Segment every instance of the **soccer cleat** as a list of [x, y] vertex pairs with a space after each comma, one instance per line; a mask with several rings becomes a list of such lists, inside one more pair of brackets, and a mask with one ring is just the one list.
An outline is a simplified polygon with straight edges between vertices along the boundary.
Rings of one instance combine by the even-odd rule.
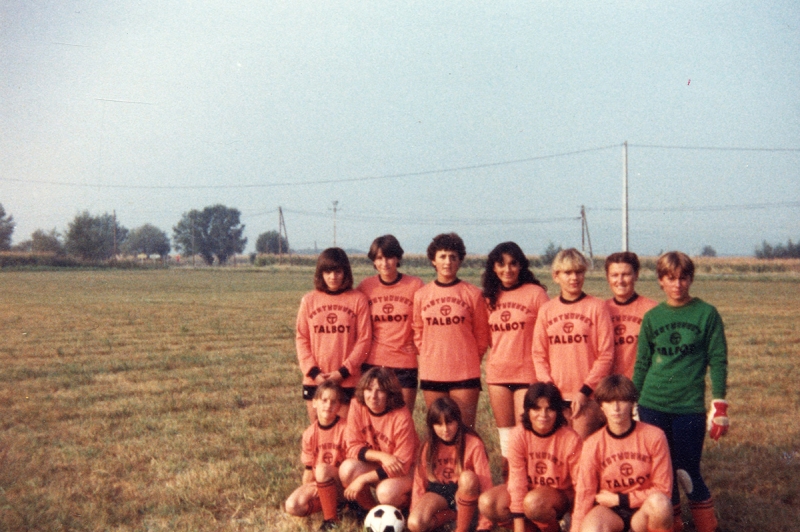
[[333, 520], [324, 520], [318, 529], [318, 532], [325, 532], [339, 529], [339, 521]]

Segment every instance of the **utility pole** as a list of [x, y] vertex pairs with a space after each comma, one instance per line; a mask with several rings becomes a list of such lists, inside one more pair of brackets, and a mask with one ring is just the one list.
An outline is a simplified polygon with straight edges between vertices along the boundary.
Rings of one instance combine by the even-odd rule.
[[581, 208], [581, 212], [582, 238], [581, 236], [582, 244], [582, 251], [585, 255], [585, 245], [588, 241], [588, 247], [589, 259], [593, 258], [593, 254], [591, 242], [588, 225], [588, 221], [586, 215], [585, 207], [582, 204]]
[[117, 232], [116, 213], [114, 209], [113, 214], [113, 253], [112, 258], [115, 259], [117, 255]]
[[623, 144], [623, 186], [622, 209], [622, 251], [628, 251], [628, 167], [627, 140]]
[[336, 247], [336, 216], [338, 204], [338, 200], [335, 200], [332, 202], [333, 204], [333, 246]]
[[291, 253], [289, 245], [288, 236], [284, 219], [282, 212], [282, 207], [279, 206], [278, 210], [279, 212], [279, 235], [278, 239], [279, 255], [279, 263], [282, 263], [282, 258], [283, 247], [282, 245], [284, 237], [287, 244], [287, 253], [289, 256], [289, 261], [291, 265]]

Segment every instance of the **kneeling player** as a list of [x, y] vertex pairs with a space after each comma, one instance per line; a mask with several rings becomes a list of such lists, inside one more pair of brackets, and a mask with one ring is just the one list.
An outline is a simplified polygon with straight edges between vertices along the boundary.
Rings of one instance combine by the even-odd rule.
[[326, 380], [318, 386], [312, 402], [317, 420], [303, 432], [301, 459], [305, 467], [302, 484], [290, 495], [285, 504], [286, 512], [292, 515], [304, 517], [322, 510], [324, 520], [320, 530], [331, 530], [338, 521], [337, 506], [343, 490], [339, 477], [339, 466], [345, 458], [346, 452], [344, 438], [345, 421], [339, 417], [338, 412], [343, 403], [343, 391], [333, 380]]
[[605, 377], [594, 391], [608, 425], [590, 436], [583, 444], [576, 487], [576, 499], [572, 519], [572, 532], [670, 532], [673, 524], [670, 496], [672, 489], [672, 469], [666, 436], [660, 428], [633, 420], [633, 408], [638, 396], [636, 388], [626, 376], [616, 374]]
[[509, 468], [508, 484], [495, 487], [482, 495], [479, 500], [480, 513], [493, 521], [501, 523], [513, 520], [514, 532], [531, 530], [532, 521], [541, 532], [556, 532], [560, 530], [558, 522], [571, 507], [574, 497], [574, 484], [581, 447], [581, 440], [578, 434], [569, 427], [565, 415], [564, 401], [560, 392], [552, 383], [537, 383], [530, 386], [524, 397], [521, 423], [513, 428], [510, 436], [508, 456]]

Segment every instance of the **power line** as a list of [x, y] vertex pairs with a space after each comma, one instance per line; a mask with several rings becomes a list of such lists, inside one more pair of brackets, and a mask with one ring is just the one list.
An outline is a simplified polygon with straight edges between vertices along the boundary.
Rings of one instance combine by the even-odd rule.
[[[580, 216], [568, 216], [543, 219], [525, 218], [446, 218], [442, 217], [434, 218], [411, 217], [401, 218], [394, 216], [343, 215], [339, 214], [337, 219], [352, 222], [378, 222], [411, 225], [456, 225], [467, 226], [492, 225], [539, 224], [555, 223], [565, 221], [580, 221]], [[329, 219], [330, 215], [326, 213], [313, 212], [288, 209], [283, 209], [284, 212], [305, 216]]]
[[679, 150], [692, 150], [715, 151], [745, 151], [768, 152], [800, 152], [800, 148], [768, 148], [758, 147], [754, 148], [748, 147], [723, 147], [701, 146], [684, 146], [662, 145], [636, 144], [628, 143], [628, 147]]
[[[708, 211], [747, 210], [781, 207], [800, 207], [800, 201], [791, 201], [787, 202], [759, 203], [731, 205], [713, 205], [707, 206], [671, 205], [660, 207], [630, 208], [629, 211], [646, 212], [654, 212], [677, 211], [684, 212], [695, 211], [699, 212]], [[592, 211], [620, 211], [621, 208], [607, 207], [609, 208], [592, 208], [586, 209]]]

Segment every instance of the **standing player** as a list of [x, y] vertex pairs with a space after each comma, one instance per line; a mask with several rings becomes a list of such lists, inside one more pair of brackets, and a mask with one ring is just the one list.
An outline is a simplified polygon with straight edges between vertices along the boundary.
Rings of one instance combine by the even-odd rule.
[[638, 279], [640, 264], [637, 254], [630, 252], [618, 252], [608, 256], [605, 261], [605, 270], [608, 283], [613, 295], [606, 303], [611, 319], [614, 332], [615, 346], [614, 364], [612, 370], [612, 374], [622, 374], [629, 378], [633, 377], [633, 370], [636, 359], [637, 340], [642, 319], [646, 312], [657, 305], [657, 301], [638, 295], [635, 290], [635, 283]]
[[611, 320], [604, 302], [583, 292], [583, 285], [589, 264], [586, 258], [575, 248], [559, 251], [552, 264], [552, 276], [561, 289], [560, 296], [549, 301], [540, 308], [534, 332], [533, 347], [533, 357], [538, 381], [553, 382], [570, 403], [570, 425], [584, 439], [602, 425], [603, 421], [599, 406], [592, 397], [593, 391], [602, 378], [609, 374], [613, 361], [614, 350]]
[[602, 380], [596, 390], [595, 395], [607, 420], [607, 426], [589, 437], [583, 444], [578, 471], [575, 506], [572, 517], [571, 532], [669, 532], [672, 527], [672, 510], [669, 498], [673, 477], [668, 445], [663, 431], [656, 427], [633, 420], [633, 408], [638, 396], [636, 388], [626, 376], [610, 375]]
[[[411, 414], [404, 404], [400, 385], [394, 372], [386, 368], [374, 367], [365, 373], [359, 381], [345, 433], [348, 457], [340, 468], [340, 476], [345, 489], [344, 494], [345, 498], [356, 503], [361, 511], [365, 513], [377, 503], [391, 505], [401, 509], [409, 506], [413, 479], [413, 468], [419, 445], [419, 441]], [[371, 492], [371, 487], [375, 487], [376, 501]]]
[[519, 246], [513, 242], [505, 242], [498, 245], [489, 253], [483, 275], [483, 292], [489, 311], [489, 325], [491, 333], [491, 349], [486, 365], [486, 379], [491, 405], [498, 431], [504, 472], [507, 473], [508, 440], [511, 429], [520, 420], [523, 400], [529, 385], [537, 380], [531, 355], [533, 332], [539, 308], [549, 299], [542, 285], [530, 270], [528, 260]]
[[375, 239], [370, 248], [368, 255], [379, 275], [364, 279], [357, 288], [368, 297], [372, 320], [372, 344], [366, 363], [362, 365], [362, 372], [366, 372], [371, 366], [382, 366], [392, 368], [401, 384], [404, 401], [409, 410], [413, 413], [418, 385], [417, 350], [413, 340], [412, 319], [414, 293], [425, 284], [419, 277], [402, 274], [398, 272], [404, 252], [397, 239], [392, 235], [384, 235]]
[[345, 422], [339, 417], [338, 412], [343, 401], [342, 389], [330, 379], [318, 385], [312, 404], [316, 411], [317, 419], [302, 435], [302, 448], [301, 459], [305, 468], [302, 485], [293, 492], [285, 503], [286, 512], [292, 515], [303, 517], [322, 511], [324, 520], [319, 530], [324, 531], [334, 529], [339, 521], [337, 509], [342, 490], [338, 469], [346, 455], [344, 436]]
[[[714, 307], [688, 294], [694, 276], [694, 265], [688, 255], [672, 250], [659, 257], [656, 267], [659, 282], [667, 300], [645, 314], [641, 328], [633, 380], [640, 392], [639, 413], [641, 420], [659, 426], [667, 435], [674, 469], [685, 471], [691, 480], [685, 485], [696, 530], [700, 532], [715, 532], [717, 525], [713, 500], [700, 472], [700, 463], [706, 427], [712, 439], [717, 440], [728, 431], [727, 403], [725, 399], [727, 379], [727, 348], [722, 319]], [[706, 426], [705, 407], [706, 371], [711, 377], [712, 399]], [[680, 516], [680, 498], [676, 485], [672, 491], [672, 500], [676, 515]], [[682, 530], [683, 522], [676, 518], [676, 530]]]
[[495, 522], [506, 522], [513, 520], [513, 532], [524, 532], [531, 529], [530, 525], [534, 524], [539, 532], [560, 532], [559, 520], [571, 509], [574, 499], [574, 488], [582, 440], [567, 424], [563, 398], [554, 384], [538, 382], [530, 386], [524, 397], [524, 412], [521, 417], [521, 423], [512, 430], [509, 448], [509, 477], [507, 485], [498, 486], [483, 494], [479, 500], [480, 513]]
[[[464, 425], [458, 406], [451, 398], [445, 397], [435, 400], [428, 411], [426, 418], [428, 437], [422, 447], [415, 471], [410, 514], [408, 520], [408, 527], [411, 532], [424, 532], [436, 530], [447, 522], [455, 520], [455, 532], [467, 532], [474, 522], [479, 495], [492, 488], [492, 480], [485, 446], [477, 433]], [[478, 532], [489, 532], [492, 524], [482, 516], [478, 523]]]
[[428, 408], [437, 398], [449, 396], [459, 405], [465, 423], [470, 429], [474, 427], [478, 399], [480, 391], [481, 360], [489, 344], [488, 314], [480, 289], [458, 278], [457, 273], [467, 252], [462, 239], [454, 233], [436, 235], [427, 249], [427, 255], [437, 273], [436, 279], [416, 292], [414, 296], [414, 339], [419, 352], [419, 372], [425, 403]]
[[346, 417], [347, 409], [360, 373], [360, 367], [370, 351], [371, 327], [367, 297], [360, 292], [352, 290], [353, 278], [348, 258], [343, 249], [329, 248], [323, 251], [318, 258], [314, 279], [315, 290], [303, 295], [296, 321], [296, 346], [300, 367], [303, 374], [303, 397], [306, 401], [308, 416], [312, 423], [317, 417], [311, 401], [319, 384], [331, 379], [343, 388], [345, 399], [340, 415]]

